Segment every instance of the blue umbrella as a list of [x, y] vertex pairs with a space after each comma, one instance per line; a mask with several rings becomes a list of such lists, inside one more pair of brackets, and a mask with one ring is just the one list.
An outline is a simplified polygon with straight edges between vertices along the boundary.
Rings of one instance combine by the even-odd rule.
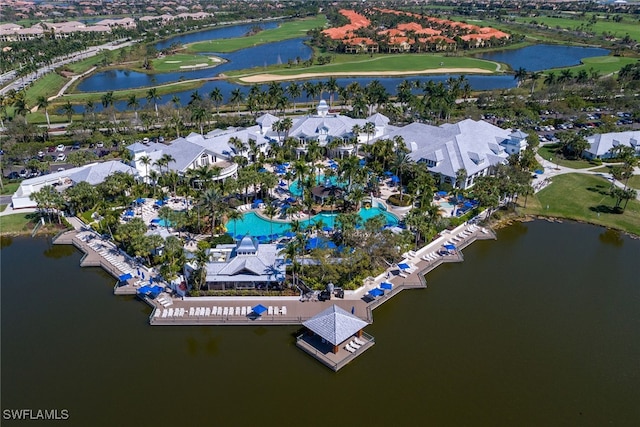
[[285, 200], [289, 203], [292, 203], [296, 202], [296, 199], [291, 197], [290, 197]]
[[394, 175], [391, 177], [391, 181], [392, 183], [396, 183], [400, 182], [400, 178], [398, 176]]
[[141, 272], [141, 278], [144, 279], [145, 277], [145, 276], [144, 272]]
[[266, 307], [260, 304], [259, 304], [252, 308], [252, 310], [253, 312], [260, 316], [263, 313], [268, 310]]
[[445, 245], [444, 244], [444, 248], [448, 250], [454, 250], [456, 249], [455, 245], [449, 244]]
[[139, 268], [137, 268], [137, 274], [139, 277], [141, 273]]
[[448, 193], [445, 191], [438, 191], [436, 194], [439, 196], [446, 196]]
[[145, 199], [143, 198], [139, 198], [134, 201], [138, 204], [140, 204], [145, 203]]
[[280, 181], [278, 185], [282, 187], [283, 187], [287, 185], [284, 181]]
[[243, 235], [241, 235], [239, 234], [235, 236], [235, 240], [243, 240], [241, 239], [245, 236]]
[[360, 166], [364, 166], [366, 163], [365, 159], [360, 159], [359, 164]]
[[386, 176], [391, 176], [394, 174], [390, 171], [385, 171], [384, 174]]
[[368, 292], [368, 294], [374, 297], [378, 297], [379, 296], [384, 295], [384, 291], [382, 289], [378, 288], [374, 288]]
[[263, 235], [261, 235], [257, 237], [257, 240], [261, 242], [263, 242], [269, 240], [267, 236]]
[[256, 199], [252, 202], [255, 204], [258, 204], [263, 203], [263, 200], [261, 199]]
[[385, 290], [391, 290], [393, 288], [393, 284], [388, 282], [384, 282], [380, 284], [380, 288], [384, 289]]
[[322, 226], [322, 230], [328, 232], [333, 231], [333, 228], [328, 226], [324, 226], [323, 228]]
[[284, 233], [284, 236], [290, 238], [295, 236], [296, 234], [294, 232], [288, 231]]
[[402, 269], [403, 270], [409, 269], [411, 267], [408, 264], [404, 263], [400, 263], [399, 265], [398, 263], [398, 268]]

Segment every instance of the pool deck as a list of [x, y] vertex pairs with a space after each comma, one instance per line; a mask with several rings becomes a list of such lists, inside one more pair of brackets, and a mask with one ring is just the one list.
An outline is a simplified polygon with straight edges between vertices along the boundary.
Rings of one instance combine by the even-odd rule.
[[[369, 323], [373, 322], [373, 310], [405, 289], [427, 289], [426, 274], [444, 263], [464, 261], [461, 250], [477, 240], [496, 239], [494, 231], [475, 225], [463, 224], [455, 229], [443, 232], [438, 238], [418, 250], [405, 253], [403, 260], [391, 266], [380, 276], [367, 278], [362, 286], [354, 291], [346, 291], [343, 299], [333, 299], [325, 301], [304, 301], [297, 297], [176, 297], [164, 292], [153, 299], [146, 296], [140, 298], [152, 308], [149, 318], [149, 324], [156, 326], [201, 325], [299, 325], [334, 304]], [[123, 286], [114, 286], [114, 293], [120, 295], [135, 295], [144, 281], [137, 277], [138, 270], [149, 278], [155, 271], [137, 263], [127, 255], [119, 252], [113, 243], [102, 239], [93, 231], [85, 229], [65, 232], [54, 238], [54, 244], [71, 244], [85, 253], [79, 265], [102, 267], [116, 279], [129, 272], [132, 276]], [[374, 338], [366, 335], [366, 343], [353, 353], [349, 352], [342, 347], [335, 353], [326, 349], [327, 345], [312, 346], [319, 343], [302, 334], [297, 341], [297, 346], [334, 370], [340, 369], [374, 344]], [[379, 288], [382, 282], [392, 283], [392, 290], [387, 290], [379, 297], [370, 296], [369, 291]], [[256, 315], [251, 309], [260, 303], [269, 309], [261, 315]], [[455, 245], [455, 250], [445, 250], [445, 246]], [[399, 268], [403, 263], [409, 265], [408, 269]]]

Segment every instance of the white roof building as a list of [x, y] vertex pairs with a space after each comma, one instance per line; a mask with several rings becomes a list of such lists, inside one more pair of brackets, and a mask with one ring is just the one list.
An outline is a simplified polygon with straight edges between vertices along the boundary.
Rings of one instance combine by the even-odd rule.
[[589, 144], [589, 148], [586, 149], [584, 153], [585, 157], [592, 159], [605, 159], [614, 157], [614, 153], [611, 151], [613, 148], [621, 145], [630, 147], [634, 149], [636, 156], [640, 156], [640, 131], [627, 131], [625, 132], [618, 132], [602, 134], [597, 134], [587, 137], [586, 139]]
[[[393, 139], [398, 136], [403, 139], [411, 159], [416, 162], [425, 163], [429, 171], [440, 176], [441, 182], [446, 182], [464, 188], [472, 186], [476, 177], [489, 175], [498, 164], [505, 163], [510, 154], [518, 154], [527, 146], [526, 135], [520, 131], [505, 130], [483, 121], [476, 121], [467, 119], [455, 124], [444, 124], [438, 127], [417, 123], [410, 124], [383, 136], [383, 138]], [[460, 169], [465, 171], [467, 178], [465, 183], [456, 183], [457, 174]]]
[[54, 173], [44, 175], [22, 181], [20, 186], [12, 197], [12, 205], [14, 209], [29, 208], [33, 208], [37, 207], [36, 202], [30, 199], [30, 195], [38, 191], [45, 186], [50, 185], [62, 186], [61, 188], [67, 187], [75, 184], [84, 181], [92, 185], [96, 185], [101, 183], [109, 176], [116, 172], [120, 172], [137, 175], [137, 171], [133, 168], [119, 161], [108, 161], [101, 163], [94, 163]]
[[[246, 235], [236, 244], [220, 244], [209, 250], [209, 261], [206, 265], [206, 280], [208, 289], [248, 289], [261, 288], [266, 290], [269, 286], [283, 281], [285, 276], [285, 264], [277, 246], [273, 244], [260, 244], [256, 239]], [[188, 276], [197, 269], [196, 265], [187, 262], [184, 273]]]

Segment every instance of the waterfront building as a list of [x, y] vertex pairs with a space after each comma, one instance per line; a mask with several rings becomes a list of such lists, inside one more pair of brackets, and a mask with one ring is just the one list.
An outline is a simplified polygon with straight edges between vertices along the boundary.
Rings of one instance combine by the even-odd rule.
[[[376, 138], [381, 137], [398, 128], [389, 124], [389, 119], [384, 115], [377, 113], [365, 119], [356, 119], [336, 113], [331, 113], [325, 100], [321, 100], [318, 105], [315, 114], [310, 114], [301, 118], [294, 119], [293, 124], [288, 133], [288, 137], [297, 139], [299, 143], [296, 149], [298, 156], [305, 154], [309, 143], [314, 140], [318, 142], [321, 147], [328, 147], [328, 157], [342, 157], [355, 154], [358, 146]], [[364, 129], [367, 123], [373, 123], [375, 127], [372, 134], [365, 133]], [[356, 135], [353, 130], [360, 127], [360, 132]]]
[[[285, 278], [285, 263], [277, 244], [261, 244], [253, 237], [245, 236], [236, 244], [219, 244], [214, 248], [208, 250], [208, 261], [205, 267], [206, 271], [206, 282], [205, 289], [212, 290], [245, 289], [261, 289], [266, 290], [283, 282]], [[186, 264], [184, 271], [186, 277], [190, 277], [198, 268], [197, 264], [192, 261]]]
[[[505, 164], [509, 155], [517, 155], [527, 147], [526, 134], [518, 130], [503, 129], [486, 122], [467, 119], [454, 124], [444, 124], [440, 126], [434, 126], [418, 123], [409, 124], [383, 136], [383, 138], [392, 139], [399, 137], [403, 140], [409, 153], [410, 158], [417, 163], [424, 163], [432, 174], [439, 178], [440, 183], [447, 183], [464, 189], [472, 186], [477, 178], [482, 176], [491, 175], [498, 164]], [[462, 169], [466, 177], [465, 182], [457, 183], [458, 173]]]
[[640, 156], [640, 131], [626, 131], [592, 135], [586, 138], [586, 139], [590, 146], [583, 153], [586, 158], [591, 159], [606, 159], [615, 157], [616, 155], [614, 147], [623, 146], [631, 147], [635, 152], [635, 156]]
[[[212, 180], [223, 180], [237, 174], [238, 165], [232, 162], [232, 148], [227, 144], [204, 137], [196, 133], [192, 133], [187, 136], [176, 139], [167, 144], [159, 143], [144, 144], [139, 142], [130, 145], [126, 148], [131, 152], [131, 166], [135, 168], [140, 177], [147, 181], [151, 171], [161, 172], [161, 168], [174, 171], [181, 175], [185, 175], [190, 170], [204, 166], [219, 167], [221, 172]], [[167, 164], [163, 164], [162, 158], [172, 158]]]
[[45, 186], [50, 185], [57, 187], [60, 191], [81, 182], [86, 182], [92, 185], [97, 185], [101, 183], [109, 176], [117, 172], [137, 175], [137, 171], [133, 168], [119, 161], [108, 161], [101, 163], [94, 163], [57, 172], [40, 176], [22, 181], [19, 187], [12, 197], [12, 205], [14, 209], [29, 208], [33, 208], [37, 207], [37, 203], [30, 198], [31, 194], [35, 193]]

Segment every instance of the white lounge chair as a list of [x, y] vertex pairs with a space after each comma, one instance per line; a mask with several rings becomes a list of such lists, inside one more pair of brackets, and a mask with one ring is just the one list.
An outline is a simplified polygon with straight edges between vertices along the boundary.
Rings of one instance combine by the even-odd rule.
[[229, 313], [229, 309], [228, 307], [224, 307], [223, 310], [223, 316], [227, 316]]
[[273, 312], [273, 308], [272, 306], [268, 306], [268, 307], [267, 311], [268, 315], [271, 315], [275, 314]]
[[353, 340], [349, 342], [349, 346], [350, 345], [357, 350], [358, 349], [360, 348], [360, 345], [358, 344]]
[[218, 316], [222, 316], [223, 314], [223, 307], [219, 306], [218, 306], [217, 310], [217, 314]]
[[194, 307], [189, 307], [189, 316], [193, 316], [195, 312]]
[[214, 305], [211, 309], [211, 313], [209, 313], [213, 316], [217, 314], [217, 307], [215, 306]]
[[401, 272], [398, 274], [400, 277], [406, 278], [408, 277], [407, 275]]
[[205, 310], [205, 316], [210, 316], [211, 312], [211, 311], [210, 307], [206, 307]]
[[286, 306], [282, 306], [282, 307], [281, 311], [280, 311], [282, 315], [287, 315], [287, 308]]
[[241, 311], [240, 307], [235, 307], [235, 314], [236, 316], [240, 316]]
[[355, 353], [356, 350], [353, 348], [348, 344], [344, 346], [345, 350], [346, 350], [351, 353]]
[[358, 337], [354, 337], [353, 341], [359, 345], [361, 346], [366, 344], [366, 342], [362, 340], [361, 341]]
[[166, 309], [164, 309], [162, 313], [162, 317], [161, 315], [162, 318], [166, 318], [168, 313], [168, 310]]
[[159, 317], [161, 313], [161, 310], [157, 308], [156, 308], [154, 312], [153, 317]]

